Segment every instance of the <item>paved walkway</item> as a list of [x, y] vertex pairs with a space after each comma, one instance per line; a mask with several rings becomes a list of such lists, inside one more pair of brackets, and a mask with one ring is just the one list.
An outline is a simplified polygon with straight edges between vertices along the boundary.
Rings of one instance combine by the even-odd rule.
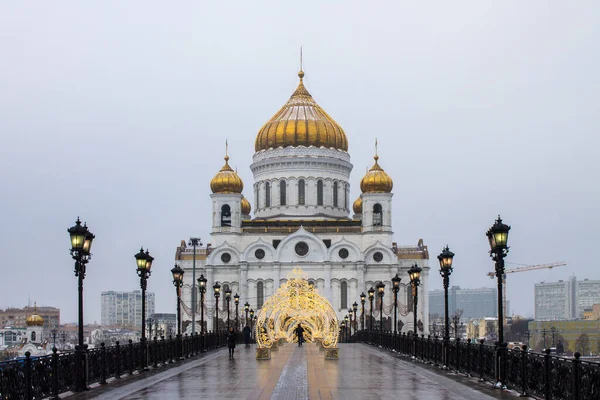
[[271, 360], [255, 361], [255, 347], [237, 346], [234, 360], [229, 360], [226, 349], [217, 350], [199, 359], [174, 368], [145, 377], [141, 374], [134, 382], [110, 389], [110, 384], [104, 387], [103, 393], [92, 391], [86, 393], [86, 398], [139, 400], [162, 399], [242, 399], [251, 400], [274, 399], [309, 399], [313, 400], [330, 399], [357, 400], [384, 399], [413, 399], [468, 400], [505, 399], [519, 397], [515, 392], [493, 390], [490, 383], [478, 383], [476, 379], [445, 372], [399, 357], [387, 351], [361, 344], [340, 344], [340, 360], [324, 360], [324, 354], [312, 343], [300, 347], [288, 343], [272, 353]]

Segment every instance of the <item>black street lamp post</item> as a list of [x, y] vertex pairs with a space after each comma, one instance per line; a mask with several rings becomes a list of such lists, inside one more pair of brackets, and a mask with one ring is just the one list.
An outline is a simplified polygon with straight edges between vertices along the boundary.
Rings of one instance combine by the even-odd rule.
[[397, 273], [393, 279], [392, 277], [392, 288], [394, 295], [394, 333], [396, 336], [397, 332], [397, 299], [401, 278], [400, 278]]
[[198, 287], [200, 292], [201, 300], [200, 304], [201, 310], [201, 341], [200, 343], [201, 351], [204, 351], [205, 330], [204, 315], [204, 305], [206, 289], [207, 280], [202, 273], [198, 280]]
[[75, 383], [75, 391], [82, 391], [87, 389], [85, 366], [86, 361], [85, 358], [87, 350], [84, 345], [83, 318], [83, 282], [85, 278], [86, 269], [86, 265], [91, 258], [91, 247], [95, 236], [90, 232], [85, 224], [82, 226], [79, 218], [77, 218], [76, 224], [67, 230], [70, 236], [71, 246], [70, 253], [75, 262], [74, 272], [78, 280], [78, 342], [75, 353], [76, 372]]
[[354, 326], [355, 332], [356, 332], [358, 328], [357, 318], [357, 314], [358, 306], [357, 302], [354, 302], [352, 306], [353, 313], [354, 315]]
[[248, 316], [249, 309], [250, 305], [248, 302], [245, 302], [244, 306], [245, 314], [245, 326], [249, 325]]
[[219, 309], [218, 306], [220, 294], [221, 285], [217, 282], [213, 286], [214, 295], [215, 299], [215, 326], [214, 331], [216, 332], [217, 342], [217, 347], [219, 344], [219, 322], [218, 313]]
[[364, 331], [365, 327], [365, 310], [366, 296], [364, 292], [362, 292], [360, 296], [360, 300], [362, 308], [361, 313], [361, 330]]
[[422, 270], [416, 263], [409, 269], [408, 273], [410, 278], [410, 282], [412, 287], [413, 301], [413, 324], [414, 328], [415, 348], [415, 358], [416, 356], [417, 347], [416, 344], [416, 340], [418, 337], [417, 314], [418, 314], [418, 287], [420, 283], [420, 274]]
[[495, 273], [497, 278], [498, 292], [498, 338], [500, 346], [498, 356], [498, 369], [496, 388], [506, 389], [506, 367], [505, 363], [506, 359], [505, 353], [506, 347], [504, 340], [504, 319], [503, 300], [502, 296], [503, 290], [503, 285], [502, 281], [505, 273], [504, 259], [509, 251], [507, 244], [510, 227], [502, 222], [500, 215], [494, 224], [486, 233], [490, 247], [490, 255], [495, 263]]
[[349, 337], [348, 332], [349, 321], [349, 317], [347, 314], [344, 318], [343, 324], [344, 330], [341, 332], [345, 333], [345, 341], [347, 342]]
[[251, 334], [254, 338], [255, 337], [254, 332], [254, 310], [252, 309], [251, 308], [249, 312], [250, 316], [250, 322]]
[[189, 239], [188, 245], [193, 247], [193, 254], [192, 277], [191, 303], [192, 325], [192, 336], [196, 335], [195, 334], [195, 328], [196, 320], [197, 306], [196, 279], [196, 248], [203, 245], [200, 238], [193, 237]]
[[349, 332], [351, 336], [352, 334], [353, 316], [353, 312], [352, 309], [348, 309], [349, 323]]
[[178, 357], [182, 348], [181, 335], [181, 289], [183, 285], [183, 278], [184, 272], [182, 268], [176, 263], [171, 270], [173, 278], [173, 283], [176, 289], [177, 301], [177, 324], [176, 337], [178, 345], [178, 349], [177, 353]]
[[379, 329], [381, 335], [383, 332], [383, 300], [385, 292], [385, 285], [382, 281], [377, 284], [377, 289], [378, 295], [380, 302], [380, 324]]
[[231, 291], [228, 287], [225, 291], [225, 296], [227, 307], [227, 330], [229, 333], [230, 325], [230, 311]]
[[235, 312], [235, 330], [238, 331], [239, 329], [239, 321], [238, 314], [239, 300], [240, 296], [236, 293], [234, 296]]
[[139, 253], [135, 254], [136, 263], [138, 276], [140, 277], [140, 285], [142, 292], [141, 307], [142, 305], [142, 335], [141, 339], [142, 353], [142, 362], [143, 370], [147, 371], [148, 369], [147, 363], [148, 359], [148, 349], [145, 328], [146, 321], [145, 317], [146, 309], [146, 297], [147, 281], [151, 273], [151, 268], [154, 258], [150, 255], [148, 250], [144, 251], [142, 247]]
[[444, 296], [444, 305], [445, 319], [443, 343], [443, 356], [444, 368], [447, 368], [448, 364], [448, 351], [450, 335], [449, 332], [449, 307], [448, 300], [449, 278], [453, 270], [453, 258], [455, 254], [449, 250], [447, 245], [438, 256], [438, 258], [440, 265], [440, 274], [443, 278]]
[[374, 290], [372, 286], [368, 291], [368, 296], [370, 304], [370, 330], [372, 333], [373, 329], [373, 303], [375, 290]]

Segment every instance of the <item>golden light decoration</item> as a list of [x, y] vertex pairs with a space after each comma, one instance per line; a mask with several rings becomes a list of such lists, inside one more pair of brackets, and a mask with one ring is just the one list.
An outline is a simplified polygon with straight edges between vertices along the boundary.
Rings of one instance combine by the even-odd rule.
[[281, 339], [291, 342], [297, 342], [297, 338], [293, 332], [299, 323], [304, 327], [304, 338], [306, 342], [313, 342], [318, 339], [324, 348], [336, 348], [338, 340], [338, 319], [332, 306], [308, 281], [306, 276], [301, 269], [295, 269], [287, 276], [287, 281], [278, 289], [276, 293], [268, 298], [258, 313], [255, 328], [256, 337], [259, 348], [271, 348], [275, 342]]

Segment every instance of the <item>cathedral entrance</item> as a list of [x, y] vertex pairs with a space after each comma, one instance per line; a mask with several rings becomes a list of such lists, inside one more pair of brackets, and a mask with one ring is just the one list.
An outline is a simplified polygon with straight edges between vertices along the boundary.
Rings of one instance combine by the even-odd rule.
[[300, 269], [295, 269], [287, 276], [287, 281], [264, 303], [257, 316], [255, 331], [258, 346], [257, 353], [257, 358], [264, 358], [268, 353], [268, 349], [273, 349], [282, 341], [293, 343], [299, 341], [294, 331], [299, 324], [304, 328], [304, 341], [309, 343], [319, 342], [324, 349], [337, 350], [338, 334], [339, 330], [337, 317], [331, 304], [308, 282], [307, 277]]

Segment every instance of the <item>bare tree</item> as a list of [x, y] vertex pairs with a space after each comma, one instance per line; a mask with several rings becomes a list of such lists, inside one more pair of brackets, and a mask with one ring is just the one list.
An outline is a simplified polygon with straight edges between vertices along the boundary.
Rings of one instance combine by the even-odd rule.
[[584, 333], [583, 333], [576, 339], [575, 346], [575, 350], [579, 352], [584, 356], [587, 352], [591, 352], [590, 340], [588, 335]]

